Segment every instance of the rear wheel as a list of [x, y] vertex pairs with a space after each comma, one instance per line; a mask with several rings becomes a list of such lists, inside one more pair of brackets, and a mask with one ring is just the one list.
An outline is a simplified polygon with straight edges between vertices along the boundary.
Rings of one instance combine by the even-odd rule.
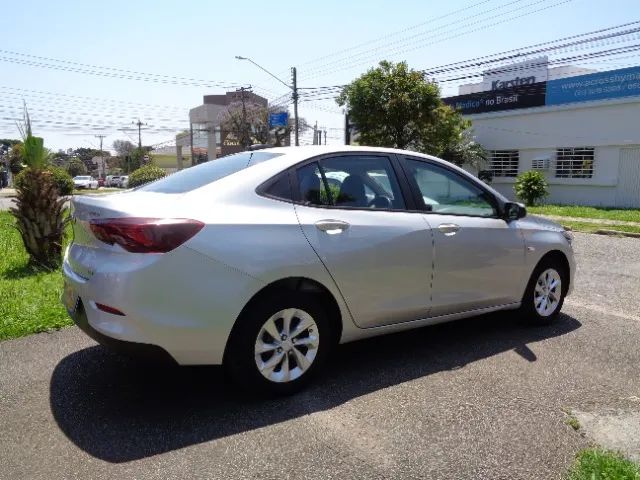
[[543, 325], [551, 324], [558, 316], [562, 307], [568, 286], [568, 272], [557, 262], [551, 259], [547, 259], [540, 262], [534, 271], [531, 277], [522, 300], [522, 304], [519, 311], [524, 320], [534, 324]]
[[327, 314], [313, 295], [301, 293], [293, 293], [260, 301], [250, 307], [241, 315], [229, 341], [225, 357], [225, 369], [236, 384], [245, 390], [276, 394], [291, 394], [303, 388], [320, 368], [332, 346], [333, 340], [330, 323]]

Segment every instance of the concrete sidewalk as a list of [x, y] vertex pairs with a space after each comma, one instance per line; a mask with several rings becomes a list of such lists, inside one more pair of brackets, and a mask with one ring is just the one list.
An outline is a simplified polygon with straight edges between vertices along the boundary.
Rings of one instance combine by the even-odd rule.
[[5, 198], [15, 197], [16, 195], [16, 190], [13, 188], [3, 188], [1, 189], [0, 190], [0, 198], [7, 197]]

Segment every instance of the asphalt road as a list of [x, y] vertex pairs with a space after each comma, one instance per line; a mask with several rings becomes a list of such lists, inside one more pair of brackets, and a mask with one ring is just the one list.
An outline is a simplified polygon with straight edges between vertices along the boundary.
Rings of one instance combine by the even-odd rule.
[[118, 358], [85, 337], [75, 328], [0, 343], [0, 479], [221, 478], [313, 479], [317, 478], [544, 479], [561, 478], [577, 451], [591, 443], [590, 432], [575, 432], [565, 424], [567, 409], [596, 417], [640, 414], [640, 255], [640, 240], [577, 234], [575, 242], [579, 267], [575, 292], [567, 301], [559, 322], [551, 327], [523, 327], [510, 315], [492, 315], [341, 346], [325, 374], [306, 392], [286, 399], [249, 399], [230, 390], [216, 368], [170, 368]]

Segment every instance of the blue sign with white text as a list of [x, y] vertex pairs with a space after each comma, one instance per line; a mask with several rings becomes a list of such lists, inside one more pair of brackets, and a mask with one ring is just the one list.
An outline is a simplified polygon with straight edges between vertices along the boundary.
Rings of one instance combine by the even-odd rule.
[[288, 112], [284, 112], [272, 113], [269, 114], [269, 127], [272, 128], [282, 127], [286, 127], [288, 123]]
[[616, 70], [589, 74], [547, 81], [545, 105], [556, 105], [560, 104], [617, 98], [640, 95], [640, 66]]

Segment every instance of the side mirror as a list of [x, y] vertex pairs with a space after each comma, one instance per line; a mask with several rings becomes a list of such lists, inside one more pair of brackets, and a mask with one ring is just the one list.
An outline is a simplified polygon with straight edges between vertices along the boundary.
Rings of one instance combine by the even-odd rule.
[[507, 221], [511, 221], [519, 219], [525, 217], [527, 213], [525, 206], [523, 204], [514, 202], [506, 202], [503, 207], [504, 215], [504, 219]]

